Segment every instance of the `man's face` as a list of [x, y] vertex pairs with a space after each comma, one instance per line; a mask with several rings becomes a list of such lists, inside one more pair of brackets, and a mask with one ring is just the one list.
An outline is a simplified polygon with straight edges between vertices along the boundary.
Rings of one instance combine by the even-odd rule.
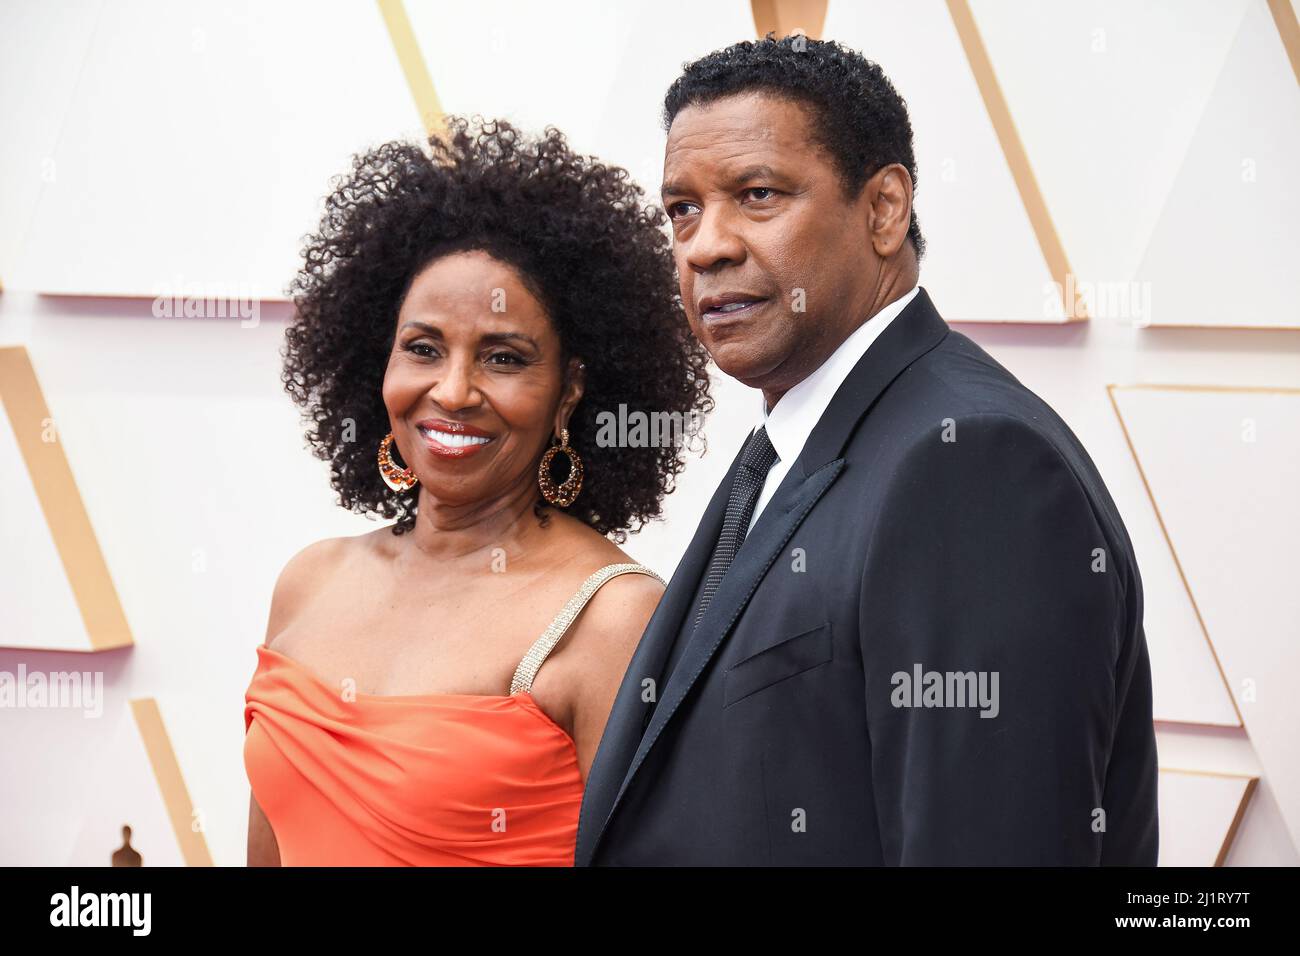
[[762, 388], [771, 402], [818, 367], [869, 313], [882, 262], [872, 251], [870, 188], [864, 188], [857, 199], [846, 199], [830, 156], [814, 143], [802, 103], [766, 93], [748, 93], [682, 109], [672, 123], [666, 146], [663, 203], [674, 228], [673, 246], [683, 301], [691, 328], [723, 371], [752, 387]]

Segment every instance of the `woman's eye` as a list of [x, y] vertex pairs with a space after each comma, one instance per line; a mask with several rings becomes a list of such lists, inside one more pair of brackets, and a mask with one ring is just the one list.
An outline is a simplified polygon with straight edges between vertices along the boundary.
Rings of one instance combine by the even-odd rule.
[[435, 353], [434, 347], [426, 343], [416, 342], [408, 345], [407, 350], [422, 357], [432, 357]]
[[511, 353], [504, 352], [494, 353], [489, 357], [489, 364], [508, 365], [522, 365], [523, 363], [519, 357]]

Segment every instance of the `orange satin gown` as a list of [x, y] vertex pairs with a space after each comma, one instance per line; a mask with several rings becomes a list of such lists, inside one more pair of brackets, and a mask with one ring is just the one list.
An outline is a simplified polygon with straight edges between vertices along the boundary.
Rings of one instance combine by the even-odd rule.
[[343, 693], [291, 658], [265, 646], [257, 647], [258, 665], [245, 696], [244, 762], [251, 788], [276, 837], [282, 866], [460, 866], [477, 865], [572, 866], [583, 789], [574, 740], [540, 708], [529, 689], [538, 668], [596, 590], [608, 579], [623, 573], [657, 574], [637, 564], [617, 564], [600, 569], [586, 581], [519, 665], [512, 695], [437, 694], [393, 696]]

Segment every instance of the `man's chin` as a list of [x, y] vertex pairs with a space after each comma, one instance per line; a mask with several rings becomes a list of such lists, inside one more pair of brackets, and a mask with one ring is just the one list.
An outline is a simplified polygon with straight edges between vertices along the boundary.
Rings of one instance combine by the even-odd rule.
[[738, 343], [725, 343], [710, 351], [711, 357], [719, 369], [727, 375], [752, 388], [761, 388], [779, 362], [774, 357], [764, 354], [755, 354], [754, 349], [746, 349]]

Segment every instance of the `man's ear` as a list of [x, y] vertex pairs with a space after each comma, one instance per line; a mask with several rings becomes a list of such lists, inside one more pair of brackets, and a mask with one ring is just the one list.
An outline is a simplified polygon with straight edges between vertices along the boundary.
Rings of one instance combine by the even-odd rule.
[[554, 433], [558, 435], [561, 429], [566, 427], [574, 410], [584, 394], [585, 386], [585, 363], [577, 357], [572, 357], [567, 364], [561, 398], [557, 411]]
[[898, 252], [905, 242], [910, 225], [913, 194], [910, 173], [901, 163], [894, 163], [881, 168], [866, 182], [864, 191], [868, 202], [868, 226], [874, 251], [880, 258], [888, 258]]

